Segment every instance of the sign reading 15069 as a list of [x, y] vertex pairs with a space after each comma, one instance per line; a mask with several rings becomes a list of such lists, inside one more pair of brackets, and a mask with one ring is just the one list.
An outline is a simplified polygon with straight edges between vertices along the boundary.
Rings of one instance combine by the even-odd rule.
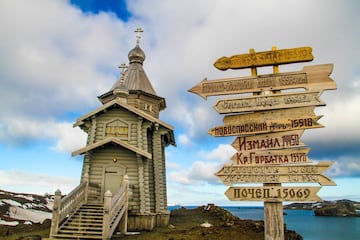
[[262, 201], [266, 200], [279, 201], [321, 201], [321, 199], [315, 194], [319, 191], [321, 187], [294, 187], [269, 186], [265, 187], [231, 187], [224, 193], [228, 198], [233, 201]]

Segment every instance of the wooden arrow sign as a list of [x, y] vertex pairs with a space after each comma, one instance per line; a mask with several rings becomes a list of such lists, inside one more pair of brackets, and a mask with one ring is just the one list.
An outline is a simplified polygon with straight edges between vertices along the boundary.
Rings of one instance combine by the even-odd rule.
[[205, 99], [209, 96], [225, 95], [234, 94], [249, 93], [267, 91], [303, 88], [313, 91], [319, 91], [321, 93], [326, 90], [336, 89], [336, 84], [329, 76], [333, 69], [333, 64], [325, 64], [321, 65], [305, 66], [302, 71], [274, 74], [262, 75], [247, 77], [242, 77], [222, 79], [210, 80], [205, 79], [187, 91], [197, 94]]
[[230, 115], [226, 115], [223, 119], [223, 121], [225, 125], [232, 124], [240, 124], [252, 122], [259, 120], [267, 121], [268, 120], [277, 120], [289, 118], [301, 118], [305, 116], [310, 117], [314, 117], [316, 116], [314, 112], [315, 107], [300, 107], [302, 108], [297, 108], [283, 109], [264, 111], [249, 113]]
[[223, 166], [215, 175], [220, 178], [225, 185], [230, 185], [238, 183], [300, 183], [298, 182], [307, 183], [318, 183], [321, 185], [335, 186], [336, 184], [329, 178], [321, 174], [325, 171], [334, 163], [332, 162], [320, 162], [317, 164], [298, 164], [280, 165], [258, 166]]
[[281, 132], [275, 133], [261, 134], [236, 138], [232, 144], [233, 147], [238, 151], [245, 151], [264, 150], [277, 149], [297, 147], [302, 147], [306, 146], [300, 139], [302, 134], [305, 130], [297, 130], [295, 131]]
[[233, 155], [231, 159], [236, 165], [244, 165], [248, 166], [251, 165], [255, 166], [264, 165], [285, 164], [296, 163], [310, 163], [312, 162], [307, 155], [311, 148], [296, 148], [294, 149], [288, 149], [270, 150], [266, 150], [248, 151], [238, 152]]
[[322, 116], [309, 116], [311, 117], [303, 116], [305, 117], [293, 118], [289, 118], [273, 120], [267, 120], [265, 121], [259, 120], [246, 123], [234, 124], [230, 124], [223, 126], [217, 126], [213, 128], [208, 131], [209, 134], [216, 137], [233, 136], [244, 136], [265, 133], [282, 132], [287, 131], [307, 129], [316, 128], [321, 128], [324, 126], [317, 122]]
[[220, 100], [215, 103], [214, 108], [217, 112], [221, 114], [228, 113], [233, 113], [255, 111], [268, 110], [288, 108], [304, 107], [309, 106], [325, 106], [325, 103], [319, 99], [319, 92], [313, 92], [286, 93], [281, 94], [261, 95], [231, 99]]
[[239, 69], [253, 67], [269, 66], [274, 65], [287, 64], [291, 63], [313, 61], [312, 48], [310, 47], [300, 47], [302, 48], [297, 48], [276, 50], [260, 52], [255, 52], [247, 54], [234, 55], [230, 57], [222, 57], [217, 60], [214, 64], [215, 67], [220, 70], [235, 69]]
[[269, 201], [273, 202], [284, 201], [291, 201], [300, 202], [315, 201], [320, 202], [323, 200], [316, 194], [322, 187], [312, 187], [308, 186], [304, 187], [292, 187], [270, 186], [268, 187], [229, 187], [225, 193], [229, 200], [234, 201]]

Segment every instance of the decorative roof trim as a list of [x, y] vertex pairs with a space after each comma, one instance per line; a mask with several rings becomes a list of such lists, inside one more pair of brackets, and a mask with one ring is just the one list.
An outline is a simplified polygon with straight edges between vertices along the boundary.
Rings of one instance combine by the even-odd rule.
[[111, 142], [116, 144], [143, 156], [147, 158], [148, 159], [152, 159], [152, 154], [149, 153], [143, 150], [133, 146], [117, 138], [113, 137], [108, 137], [104, 139], [92, 144], [73, 152], [72, 151], [72, 156], [80, 155], [107, 144]]
[[173, 126], [170, 125], [150, 115], [145, 113], [140, 110], [133, 107], [127, 104], [123, 103], [117, 99], [113, 99], [113, 100], [96, 109], [89, 113], [82, 116], [83, 117], [78, 118], [76, 122], [73, 126], [74, 127], [83, 125], [85, 120], [103, 111], [104, 111], [115, 104], [120, 106], [135, 114], [144, 118], [151, 122], [160, 124], [162, 126], [172, 131], [174, 130]]

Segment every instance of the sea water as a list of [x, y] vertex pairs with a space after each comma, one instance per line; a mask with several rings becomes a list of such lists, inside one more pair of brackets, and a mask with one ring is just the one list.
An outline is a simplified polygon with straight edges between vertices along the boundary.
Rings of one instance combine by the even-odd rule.
[[[360, 217], [325, 217], [315, 216], [313, 210], [284, 210], [284, 222], [287, 226], [287, 229], [294, 230], [302, 236], [303, 236], [304, 240], [360, 240]], [[263, 220], [264, 216], [263, 207], [222, 207], [229, 211], [234, 215], [242, 219]]]

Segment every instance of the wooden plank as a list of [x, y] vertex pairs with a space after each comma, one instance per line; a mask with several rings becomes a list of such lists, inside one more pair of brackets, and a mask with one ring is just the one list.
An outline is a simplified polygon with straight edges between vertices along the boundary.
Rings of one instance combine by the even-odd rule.
[[299, 47], [301, 48], [284, 49], [267, 51], [259, 52], [252, 52], [247, 54], [243, 54], [235, 55], [228, 57], [222, 57], [216, 60], [214, 64], [215, 67], [220, 70], [235, 69], [240, 69], [245, 68], [267, 66], [285, 64], [300, 62], [305, 62], [313, 60], [312, 49], [311, 47]]
[[312, 162], [307, 155], [311, 148], [296, 148], [294, 149], [288, 149], [268, 150], [246, 151], [238, 152], [233, 155], [230, 159], [237, 165], [248, 166], [271, 165], [278, 164], [276, 165], [283, 164], [306, 163], [310, 163]]
[[291, 93], [259, 95], [249, 97], [245, 97], [232, 99], [228, 99], [218, 100], [214, 106], [213, 106], [216, 111], [221, 114], [228, 113], [234, 113], [254, 111], [268, 110], [289, 108], [293, 108], [311, 106], [325, 106], [325, 103], [319, 99], [319, 92], [309, 91], [311, 92], [303, 92]]
[[229, 187], [225, 193], [229, 200], [234, 201], [267, 201], [276, 202], [287, 201], [306, 202], [315, 201], [319, 202], [323, 200], [317, 195], [317, 194], [321, 187], [306, 186], [300, 187], [293, 187], [269, 186], [264, 187]]
[[277, 149], [297, 147], [302, 147], [307, 146], [300, 140], [302, 133], [303, 135], [304, 130], [294, 130], [296, 131], [281, 132], [264, 134], [260, 134], [251, 136], [238, 137], [233, 141], [232, 146], [238, 151], [264, 150]]
[[300, 88], [304, 88], [310, 91], [319, 91], [320, 95], [324, 90], [329, 90], [336, 89], [336, 84], [329, 76], [333, 69], [333, 64], [323, 64], [321, 65], [305, 66], [301, 71], [273, 74], [261, 75], [245, 77], [228, 78], [224, 79], [207, 80], [206, 78], [190, 89], [188, 91], [196, 94], [205, 99], [209, 96], [236, 94], [259, 92]]
[[288, 118], [272, 120], [261, 120], [261, 118], [246, 123], [234, 124], [229, 124], [222, 126], [216, 126], [209, 130], [208, 133], [213, 136], [217, 137], [230, 136], [244, 136], [265, 133], [283, 132], [286, 131], [299, 130], [317, 128], [321, 128], [324, 126], [316, 122], [323, 116], [304, 116], [302, 117]]
[[336, 184], [329, 178], [321, 174], [326, 171], [334, 162], [320, 162], [316, 164], [296, 164], [286, 165], [252, 166], [223, 166], [215, 175], [220, 178], [222, 182], [226, 185], [230, 185], [238, 183], [300, 183], [298, 182], [307, 183], [318, 183], [321, 185], [335, 186]]
[[236, 124], [253, 122], [259, 120], [275, 120], [287, 118], [301, 118], [305, 116], [310, 117], [314, 117], [316, 116], [314, 112], [315, 107], [300, 107], [302, 108], [297, 108], [283, 109], [263, 111], [257, 112], [238, 114], [230, 115], [226, 115], [223, 119], [223, 121], [225, 125], [230, 124]]
[[286, 175], [291, 174], [319, 174], [324, 172], [334, 163], [330, 161], [322, 161], [315, 164], [297, 164], [279, 165], [275, 165], [243, 166], [237, 165], [223, 166], [216, 174], [217, 176], [234, 175], [251, 175], [284, 174]]

